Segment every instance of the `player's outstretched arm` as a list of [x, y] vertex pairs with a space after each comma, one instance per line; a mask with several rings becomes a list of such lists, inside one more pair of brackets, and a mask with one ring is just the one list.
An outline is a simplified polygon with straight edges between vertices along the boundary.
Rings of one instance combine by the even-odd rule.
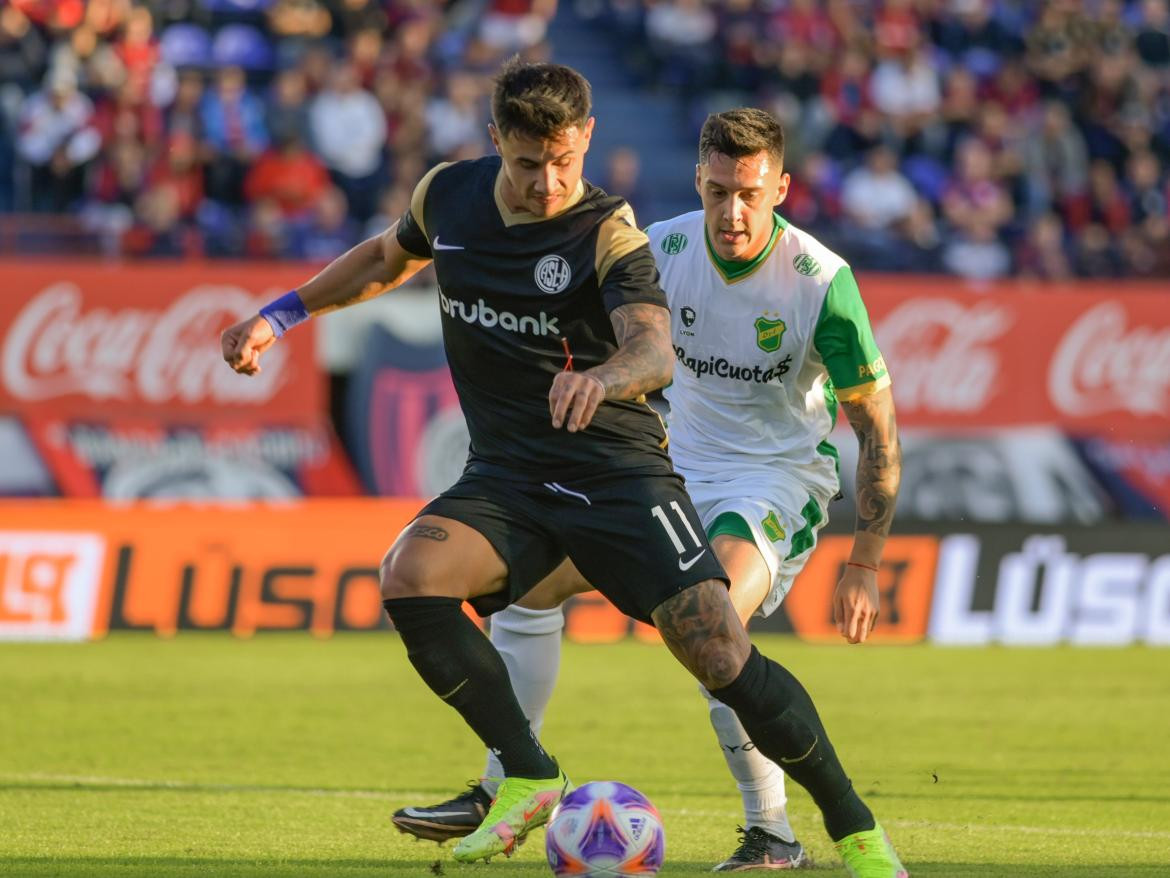
[[878, 612], [877, 574], [886, 540], [892, 524], [900, 482], [902, 463], [892, 391], [888, 386], [878, 392], [849, 401], [843, 401], [842, 406], [859, 443], [859, 454], [856, 482], [857, 523], [852, 552], [844, 574], [834, 594], [834, 617], [840, 633], [852, 643], [864, 642], [876, 621]]
[[430, 262], [430, 257], [420, 257], [404, 250], [397, 237], [399, 223], [395, 222], [382, 234], [364, 241], [333, 261], [298, 290], [307, 311], [313, 316], [352, 305], [383, 294], [398, 287]]
[[603, 399], [632, 399], [666, 385], [671, 380], [674, 356], [670, 340], [670, 313], [666, 307], [645, 303], [635, 303], [618, 306], [609, 314], [619, 348], [605, 363], [584, 372], [561, 372], [554, 379], [549, 398], [553, 426], [559, 428], [564, 424], [570, 433], [586, 428]]
[[381, 235], [363, 241], [336, 259], [304, 285], [266, 308], [264, 312], [226, 329], [221, 336], [221, 349], [225, 361], [238, 373], [252, 375], [260, 372], [260, 355], [270, 347], [284, 330], [309, 317], [348, 306], [382, 294], [399, 286], [431, 261], [407, 252], [397, 241], [397, 222]]

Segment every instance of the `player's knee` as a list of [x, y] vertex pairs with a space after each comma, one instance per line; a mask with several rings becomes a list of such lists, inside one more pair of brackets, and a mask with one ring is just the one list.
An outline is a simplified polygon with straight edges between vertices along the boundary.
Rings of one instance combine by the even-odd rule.
[[402, 553], [396, 545], [388, 551], [380, 564], [380, 583], [382, 600], [412, 597], [428, 594], [427, 573], [423, 565], [415, 562], [410, 558], [409, 553]]
[[708, 690], [722, 688], [732, 683], [737, 678], [747, 659], [750, 647], [744, 636], [742, 643], [739, 638], [723, 637], [712, 637], [695, 655], [690, 666], [693, 674]]
[[731, 684], [738, 676], [750, 653], [750, 641], [721, 583], [713, 580], [685, 590], [662, 604], [653, 614], [655, 625], [676, 658], [709, 690], [719, 689]]

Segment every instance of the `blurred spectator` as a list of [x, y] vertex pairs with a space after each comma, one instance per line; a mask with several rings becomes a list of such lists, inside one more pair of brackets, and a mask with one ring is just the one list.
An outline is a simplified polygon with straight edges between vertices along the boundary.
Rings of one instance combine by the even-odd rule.
[[1003, 60], [1023, 52], [1023, 42], [995, 16], [993, 0], [956, 0], [950, 4], [953, 17], [942, 17], [933, 22], [933, 43], [950, 56], [950, 60], [983, 77], [988, 77], [998, 70]]
[[328, 87], [313, 100], [310, 109], [310, 124], [313, 141], [319, 154], [332, 172], [335, 183], [341, 188], [354, 216], [363, 221], [373, 213], [377, 193], [385, 170], [386, 118], [376, 98], [360, 87], [355, 70], [351, 64], [341, 63], [334, 71]]
[[448, 76], [443, 94], [432, 99], [427, 106], [425, 113], [429, 151], [434, 162], [448, 160], [460, 151], [469, 148], [473, 151], [483, 151], [485, 138], [483, 120], [484, 112], [480, 104], [481, 94], [477, 78], [469, 73], [455, 72]]
[[544, 41], [548, 26], [556, 11], [557, 0], [488, 0], [484, 14], [480, 20], [477, 37], [482, 49], [473, 52], [481, 63], [488, 63], [503, 56], [529, 49]]
[[658, 82], [669, 86], [687, 89], [708, 84], [716, 58], [718, 18], [702, 0], [661, 0], [652, 5], [647, 13], [645, 25], [652, 52], [658, 61]]
[[381, 234], [391, 225], [401, 219], [409, 205], [413, 190], [413, 183], [399, 183], [385, 190], [379, 200], [377, 212], [368, 220], [363, 237], [368, 238]]
[[315, 203], [332, 184], [327, 169], [317, 157], [306, 149], [301, 134], [288, 132], [283, 135], [274, 148], [265, 153], [253, 166], [249, 172], [244, 185], [247, 201], [251, 203], [262, 201], [274, 203], [286, 219], [294, 219], [308, 215]]
[[202, 102], [204, 91], [203, 74], [193, 70], [186, 70], [180, 74], [174, 99], [165, 114], [167, 134], [171, 136], [187, 135], [199, 143], [203, 142]]
[[766, 33], [769, 40], [780, 45], [792, 44], [799, 45], [823, 57], [830, 56], [841, 47], [841, 36], [827, 12], [817, 0], [793, 0], [783, 5], [775, 4], [766, 26]]
[[1087, 59], [1091, 57], [1093, 29], [1084, 16], [1079, 4], [1063, 2], [1048, 2], [1043, 4], [1039, 19], [1027, 38], [1027, 54], [1029, 66], [1039, 82], [1042, 93], [1050, 97], [1071, 97], [1077, 89], [1075, 75], [1083, 69]]
[[285, 141], [292, 137], [304, 138], [308, 136], [309, 128], [309, 111], [307, 105], [308, 86], [306, 77], [303, 71], [297, 68], [288, 68], [277, 74], [272, 85], [265, 116], [268, 131], [273, 141]]
[[83, 194], [85, 169], [98, 153], [102, 139], [93, 124], [93, 106], [89, 99], [78, 91], [75, 74], [69, 69], [57, 68], [47, 73], [44, 88], [30, 97], [21, 112], [17, 151], [31, 169], [31, 205], [34, 210], [65, 211]]
[[203, 170], [199, 157], [199, 142], [189, 134], [180, 132], [171, 136], [164, 152], [155, 161], [149, 173], [148, 184], [152, 187], [163, 187], [171, 189], [176, 196], [178, 215], [184, 220], [193, 220], [204, 197], [204, 183]]
[[942, 260], [948, 271], [971, 280], [990, 281], [1006, 276], [1011, 268], [1011, 257], [1007, 248], [998, 238], [992, 225], [979, 218], [966, 223], [944, 248]]
[[316, 262], [326, 262], [337, 257], [358, 243], [358, 225], [348, 216], [345, 196], [339, 188], [331, 187], [324, 191], [316, 201], [307, 220], [294, 226], [285, 256]]
[[120, 206], [131, 208], [145, 187], [147, 179], [147, 151], [136, 138], [122, 138], [109, 145], [96, 169], [93, 193], [98, 202], [107, 206]]
[[160, 186], [146, 191], [137, 199], [135, 206], [136, 221], [123, 237], [123, 249], [129, 255], [141, 257], [172, 257], [177, 258], [198, 256], [202, 251], [197, 232], [181, 223], [179, 195], [172, 186]]
[[275, 36], [287, 39], [295, 45], [298, 40], [318, 39], [325, 36], [332, 29], [333, 21], [327, 8], [317, 0], [275, 0], [267, 9], [269, 28]]
[[379, 35], [387, 29], [388, 18], [380, 3], [375, 0], [341, 0], [333, 4], [334, 33], [343, 38], [352, 37], [364, 31], [371, 31]]
[[601, 186], [608, 194], [624, 198], [633, 208], [635, 217], [642, 226], [646, 224], [640, 217], [650, 214], [650, 198], [641, 178], [641, 162], [637, 152], [628, 147], [618, 147], [611, 151], [606, 158], [606, 171]]
[[1048, 213], [1035, 218], [1029, 226], [1026, 237], [1016, 255], [1016, 273], [1024, 277], [1049, 280], [1068, 280], [1073, 274], [1073, 268], [1063, 242], [1064, 230], [1059, 215]]
[[369, 88], [373, 84], [382, 54], [384, 45], [382, 34], [379, 30], [368, 28], [357, 31], [348, 39], [348, 56], [350, 61], [354, 66], [359, 81], [364, 88]]
[[900, 143], [910, 141], [921, 133], [935, 118], [942, 100], [937, 70], [925, 53], [916, 48], [907, 48], [879, 64], [872, 74], [871, 88], [874, 104], [887, 118], [888, 127]]
[[862, 51], [846, 50], [839, 64], [831, 68], [822, 81], [821, 94], [822, 101], [821, 108], [827, 119], [828, 134], [824, 147], [825, 151], [831, 158], [844, 159], [866, 151], [878, 142], [880, 134], [881, 118], [874, 107], [870, 97], [870, 61]]
[[[1118, 234], [1131, 224], [1131, 211], [1128, 197], [1118, 182], [1116, 172], [1111, 164], [1102, 160], [1094, 161], [1090, 171], [1089, 192], [1086, 207], [1086, 220], [1099, 224], [1111, 234]], [[1084, 223], [1076, 223], [1077, 227]]]
[[1134, 38], [1134, 45], [1141, 60], [1151, 68], [1163, 70], [1170, 66], [1170, 11], [1167, 0], [1144, 0], [1141, 4], [1141, 24]]
[[421, 16], [407, 19], [400, 23], [392, 35], [392, 42], [383, 49], [382, 65], [383, 81], [403, 87], [413, 87], [429, 85], [434, 76], [434, 68], [428, 56], [434, 34], [433, 21]]
[[1061, 103], [1052, 101], [1045, 105], [1040, 130], [1025, 141], [1024, 150], [1027, 169], [1028, 205], [1032, 213], [1042, 213], [1053, 207], [1059, 207], [1086, 192], [1088, 179], [1088, 156], [1083, 137], [1073, 125], [1068, 109]]
[[209, 197], [230, 204], [241, 203], [243, 178], [249, 165], [268, 146], [268, 134], [264, 120], [264, 108], [262, 102], [247, 89], [243, 70], [237, 67], [228, 67], [217, 72], [215, 86], [203, 96], [201, 115], [204, 136], [213, 153], [206, 172]]
[[1075, 258], [1074, 262], [1078, 275], [1086, 277], [1106, 278], [1119, 277], [1122, 273], [1121, 255], [1116, 245], [1120, 236], [1113, 235], [1103, 225], [1092, 223], [1081, 229], [1077, 237]]
[[879, 145], [868, 152], [865, 166], [854, 170], [844, 177], [841, 196], [843, 210], [849, 220], [864, 229], [874, 231], [888, 231], [909, 219], [917, 202], [917, 196], [911, 184], [897, 169], [897, 156], [887, 146]]
[[123, 139], [135, 139], [142, 143], [151, 152], [162, 144], [165, 131], [164, 115], [150, 100], [147, 92], [148, 84], [144, 79], [137, 77], [128, 77], [114, 95], [101, 99], [96, 108], [93, 123], [107, 144]]
[[946, 78], [940, 111], [945, 130], [945, 139], [943, 149], [943, 157], [948, 163], [952, 160], [957, 144], [973, 133], [979, 113], [980, 104], [977, 79], [970, 71], [962, 67], [955, 67]]
[[1126, 164], [1130, 202], [1130, 215], [1135, 222], [1140, 223], [1152, 217], [1166, 218], [1168, 214], [1166, 184], [1162, 178], [1161, 167], [1156, 155], [1148, 150], [1136, 153], [1129, 158]]
[[154, 22], [150, 9], [144, 6], [138, 6], [131, 9], [126, 19], [124, 32], [121, 40], [117, 43], [115, 51], [125, 70], [127, 79], [131, 81], [140, 81], [144, 86], [148, 80], [159, 56], [158, 44], [153, 35]]
[[277, 259], [282, 257], [288, 252], [290, 230], [286, 217], [279, 204], [273, 199], [259, 199], [252, 204], [244, 245], [244, 256], [255, 259]]
[[1012, 217], [1011, 203], [1004, 188], [994, 177], [991, 154], [981, 141], [971, 138], [961, 144], [957, 153], [958, 176], [948, 187], [943, 196], [943, 214], [954, 229], [967, 235], [970, 241], [981, 242], [996, 236]]
[[0, 83], [17, 86], [24, 91], [29, 90], [42, 77], [46, 59], [46, 44], [40, 33], [33, 26], [29, 18], [17, 7], [5, 4], [0, 10]]

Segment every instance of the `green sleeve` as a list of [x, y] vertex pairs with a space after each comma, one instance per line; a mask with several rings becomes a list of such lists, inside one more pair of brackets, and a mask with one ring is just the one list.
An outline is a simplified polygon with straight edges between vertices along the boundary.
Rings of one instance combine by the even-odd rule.
[[846, 400], [880, 390], [891, 384], [885, 363], [874, 339], [870, 322], [853, 273], [848, 266], [842, 266], [835, 275], [827, 290], [814, 334], [814, 345], [826, 366], [839, 398]]

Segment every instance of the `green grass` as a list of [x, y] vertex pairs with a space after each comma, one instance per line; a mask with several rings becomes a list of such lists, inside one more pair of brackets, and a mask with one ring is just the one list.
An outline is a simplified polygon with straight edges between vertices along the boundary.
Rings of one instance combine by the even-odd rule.
[[[184, 634], [171, 641], [129, 635], [85, 645], [0, 645], [0, 876], [429, 876], [437, 862], [447, 876], [544, 875], [542, 838], [536, 837], [512, 860], [461, 868], [434, 844], [414, 842], [392, 830], [387, 817], [394, 807], [444, 798], [481, 769], [481, 751], [459, 720], [418, 682], [393, 636], [357, 635], [322, 641], [292, 634], [235, 641], [222, 636]], [[764, 651], [788, 665], [810, 687], [854, 780], [894, 838], [914, 876], [1170, 876], [1170, 761], [1166, 749], [1170, 704], [1170, 653], [1153, 650], [876, 648], [812, 647], [788, 639], [760, 637]], [[575, 780], [618, 778], [644, 790], [663, 811], [668, 836], [666, 875], [699, 876], [730, 851], [740, 802], [717, 750], [696, 687], [661, 648], [631, 643], [604, 647], [567, 646], [559, 688], [543, 736]], [[808, 797], [792, 785], [791, 821], [826, 874], [844, 874]]]

